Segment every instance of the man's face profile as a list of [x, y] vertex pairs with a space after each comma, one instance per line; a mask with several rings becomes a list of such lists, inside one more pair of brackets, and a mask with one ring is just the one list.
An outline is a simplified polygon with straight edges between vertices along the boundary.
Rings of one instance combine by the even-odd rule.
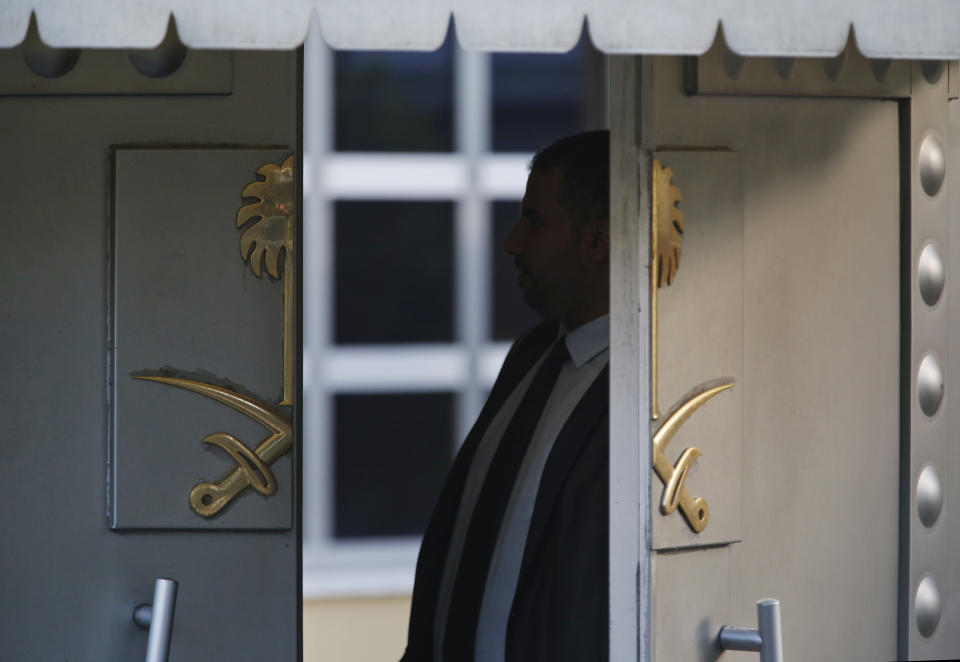
[[[609, 313], [610, 309], [609, 132], [599, 129], [561, 138], [537, 151], [532, 159], [518, 218], [502, 244], [518, 269], [517, 283], [525, 301], [545, 319], [513, 342], [481, 414], [459, 452], [422, 542], [412, 602], [408, 648], [403, 660], [599, 659], [607, 652], [606, 633], [608, 519]], [[584, 617], [583, 603], [592, 606]]]
[[504, 241], [504, 251], [513, 256], [518, 270], [518, 284], [526, 302], [546, 319], [561, 321], [571, 326], [582, 321], [577, 319], [578, 311], [582, 309], [590, 295], [588, 284], [588, 266], [591, 260], [590, 243], [585, 235], [591, 232], [590, 224], [578, 223], [572, 213], [561, 203], [562, 169], [554, 167], [546, 170], [533, 169], [530, 173], [521, 206], [520, 218]]

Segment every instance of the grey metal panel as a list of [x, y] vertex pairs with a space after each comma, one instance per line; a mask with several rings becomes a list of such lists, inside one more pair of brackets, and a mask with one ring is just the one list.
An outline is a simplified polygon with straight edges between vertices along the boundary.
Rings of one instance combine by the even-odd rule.
[[[722, 652], [718, 645], [718, 633], [723, 625], [751, 626], [753, 622], [748, 620], [731, 623], [723, 619], [731, 612], [731, 601], [734, 594], [734, 579], [731, 575], [731, 546], [724, 546], [697, 550], [680, 550], [653, 554], [653, 564], [656, 590], [654, 615], [652, 625], [654, 629], [654, 653], [651, 660], [665, 661], [713, 662]], [[695, 595], [692, 587], [697, 587]]]
[[170, 660], [230, 659], [296, 660], [298, 609], [297, 529], [252, 535], [232, 532], [118, 533], [109, 530], [106, 513], [107, 349], [105, 344], [111, 145], [130, 143], [232, 143], [296, 145], [297, 64], [295, 54], [234, 54], [236, 82], [232, 96], [200, 98], [168, 97], [0, 97], [0, 131], [9, 168], [0, 182], [6, 212], [0, 220], [4, 239], [0, 245], [7, 276], [0, 287], [0, 338], [5, 369], [0, 391], [5, 459], [0, 483], [5, 541], [0, 547], [4, 597], [0, 610], [0, 638], [5, 662], [68, 659], [75, 662], [143, 660], [147, 633], [131, 623], [134, 605], [151, 600], [155, 577], [168, 576], [180, 581]]
[[[960, 590], [960, 563], [955, 562], [960, 556], [960, 491], [954, 487], [960, 483], [960, 435], [957, 430], [960, 425], [960, 401], [952, 399], [945, 404], [948, 421], [948, 432], [946, 442], [946, 465], [939, 469], [940, 476], [944, 483], [944, 503], [938, 518], [939, 524], [947, 529], [947, 558], [949, 562], [945, 576], [946, 584], [943, 599], [942, 626], [946, 636], [949, 651], [960, 651]], [[945, 254], [949, 266], [960, 264], [960, 242], [955, 231], [960, 225], [960, 196], [954, 192], [960, 191], [960, 168], [949, 167], [946, 185], [949, 193], [948, 230], [950, 238], [949, 249]], [[949, 335], [949, 352], [948, 375], [960, 375], [960, 320], [956, 319], [960, 311], [960, 288], [947, 285], [944, 296], [948, 299], [951, 315], [948, 323], [952, 331]], [[948, 120], [951, 139], [947, 148], [948, 164], [960, 163], [960, 101], [951, 101], [948, 105]]]
[[[660, 151], [653, 153], [662, 165], [673, 169], [673, 182], [684, 196], [680, 206], [684, 214], [684, 241], [679, 270], [672, 285], [660, 288], [658, 297], [659, 339], [659, 399], [661, 414], [698, 384], [722, 377], [733, 378], [738, 384], [704, 406], [685, 423], [666, 451], [673, 462], [687, 446], [696, 446], [703, 453], [688, 473], [686, 484], [692, 496], [705, 498], [710, 512], [706, 529], [698, 534], [691, 530], [679, 512], [666, 518], [657, 513], [653, 520], [653, 544], [655, 549], [726, 543], [741, 539], [741, 447], [743, 436], [743, 393], [749, 385], [743, 384], [744, 325], [743, 318], [743, 171], [741, 155], [733, 152], [695, 151]], [[652, 485], [652, 502], [658, 505], [665, 486], [658, 478]]]
[[714, 45], [703, 55], [689, 58], [685, 71], [687, 91], [692, 94], [714, 94], [744, 96], [810, 96], [888, 98], [909, 96], [911, 63], [898, 60], [870, 60], [863, 56], [851, 35], [840, 55], [828, 58], [794, 58], [786, 61], [782, 58], [742, 57], [729, 49], [721, 31]]
[[[716, 589], [682, 573], [655, 576], [654, 613], [661, 608], [661, 595], [680, 592], [691, 606], [685, 620], [660, 621], [655, 637], [681, 641], [697, 640], [699, 624], [750, 625], [756, 621], [755, 602], [765, 596], [781, 599], [785, 659], [895, 659], [896, 650], [898, 542], [899, 392], [899, 257], [898, 112], [896, 103], [864, 100], [685, 97], [680, 60], [656, 59], [653, 121], [654, 144], [733, 148], [744, 156], [744, 402], [742, 542], [730, 546], [729, 564], [710, 573], [708, 581], [731, 584], [729, 612], [715, 614], [698, 596]], [[679, 655], [658, 660], [698, 659]], [[708, 550], [689, 552], [692, 559]]]
[[[921, 252], [931, 242], [946, 254], [949, 238], [949, 178], [939, 188], [931, 187], [931, 179], [924, 180], [921, 153], [921, 144], [931, 135], [945, 151], [949, 145], [948, 92], [948, 73], [945, 68], [932, 84], [919, 64], [914, 64], [910, 111], [909, 142], [910, 222], [909, 248], [910, 344], [909, 350], [910, 382], [909, 423], [909, 480], [902, 498], [909, 503], [908, 520], [901, 523], [909, 537], [908, 557], [901, 560], [907, 581], [901, 599], [901, 627], [907, 627], [907, 641], [901, 641], [901, 654], [913, 659], [928, 659], [957, 656], [957, 650], [949, 647], [949, 625], [941, 616], [939, 625], [923, 634], [918, 626], [916, 596], [921, 583], [929, 576], [926, 586], [933, 585], [943, 599], [948, 595], [950, 567], [956, 563], [949, 555], [947, 519], [944, 512], [932, 527], [925, 527], [919, 520], [916, 487], [921, 471], [929, 464], [940, 470], [948, 466], [948, 418], [951, 401], [950, 343], [949, 338], [951, 263], [947, 264], [946, 294], [932, 307], [925, 303], [920, 295], [918, 268]], [[939, 407], [932, 411], [922, 397], [921, 364], [935, 358], [946, 378], [945, 390]], [[946, 176], [950, 177], [951, 163], [946, 162]], [[948, 483], [943, 487], [949, 496], [952, 486]]]
[[636, 184], [650, 179], [649, 133], [643, 123], [649, 116], [652, 83], [650, 62], [636, 57], [614, 57], [610, 66], [611, 89], [618, 91], [611, 102], [611, 246], [610, 427], [609, 560], [610, 660], [651, 660], [651, 546], [652, 538], [650, 490], [652, 470], [649, 460], [650, 439], [647, 424], [650, 399], [649, 358], [650, 323], [649, 280], [640, 266], [650, 251], [650, 190]]
[[163, 369], [170, 375], [214, 383], [226, 381], [236, 390], [272, 407], [281, 400], [283, 331], [282, 282], [256, 277], [240, 256], [236, 213], [243, 203], [241, 192], [248, 183], [260, 179], [255, 170], [265, 163], [281, 164], [290, 150], [120, 149], [115, 156], [114, 246], [111, 257], [114, 274], [114, 431], [112, 525], [116, 528], [289, 528], [292, 524], [292, 467], [288, 457], [281, 458], [272, 468], [278, 482], [277, 494], [265, 498], [248, 489], [216, 516], [204, 519], [189, 508], [187, 496], [197, 481], [215, 481], [235, 464], [224, 452], [201, 445], [200, 440], [213, 432], [230, 432], [252, 450], [271, 433], [232, 409], [194, 393], [134, 378]]
[[37, 75], [27, 65], [21, 48], [0, 50], [0, 68], [4, 73], [0, 85], [0, 95], [118, 94], [154, 95], [159, 94], [230, 94], [232, 90], [232, 55], [229, 51], [221, 52], [188, 50], [185, 59], [178, 69], [166, 77], [154, 78], [141, 73], [131, 61], [129, 52], [124, 50], [85, 50], [81, 52], [75, 66], [63, 76], [47, 77]]

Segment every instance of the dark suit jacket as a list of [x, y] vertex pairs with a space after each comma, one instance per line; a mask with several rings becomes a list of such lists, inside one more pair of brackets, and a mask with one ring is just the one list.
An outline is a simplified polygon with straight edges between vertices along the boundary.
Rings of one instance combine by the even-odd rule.
[[[609, 398], [608, 371], [605, 367], [581, 400], [562, 429], [547, 460], [535, 504], [507, 629], [506, 658], [509, 662], [606, 660], [608, 656], [608, 408]], [[424, 536], [417, 564], [407, 647], [401, 662], [423, 662], [432, 660], [436, 603], [452, 532], [469, 467], [481, 438], [495, 415], [514, 388], [556, 338], [557, 324], [543, 323], [515, 343], [507, 357], [486, 404], [453, 463]]]

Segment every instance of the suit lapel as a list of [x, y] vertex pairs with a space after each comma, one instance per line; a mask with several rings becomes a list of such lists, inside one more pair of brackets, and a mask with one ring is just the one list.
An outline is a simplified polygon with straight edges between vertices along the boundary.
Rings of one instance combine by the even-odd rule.
[[557, 337], [557, 327], [555, 323], [542, 323], [536, 327], [525, 337], [521, 339], [506, 360], [486, 402], [458, 454], [448, 482], [454, 482], [459, 496], [475, 451], [491, 422], [513, 390]]
[[545, 322], [537, 326], [517, 342], [506, 359], [484, 407], [457, 455], [445, 482], [424, 536], [417, 564], [417, 571], [411, 612], [410, 635], [408, 654], [415, 658], [421, 654], [426, 655], [432, 645], [434, 614], [450, 541], [464, 486], [475, 451], [495, 415], [518, 384], [557, 337], [556, 323]]
[[534, 508], [523, 557], [518, 583], [518, 591], [522, 585], [530, 565], [535, 558], [558, 497], [568, 475], [585, 444], [592, 438], [592, 434], [609, 406], [609, 365], [601, 371], [582, 398], [564, 425], [551, 451], [544, 469]]

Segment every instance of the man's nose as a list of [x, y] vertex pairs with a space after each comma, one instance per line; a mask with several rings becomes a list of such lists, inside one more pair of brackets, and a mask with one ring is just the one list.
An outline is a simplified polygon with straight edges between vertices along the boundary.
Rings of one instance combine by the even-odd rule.
[[503, 242], [503, 249], [505, 253], [512, 255], [516, 255], [520, 252], [522, 245], [522, 228], [521, 230], [522, 221], [517, 221], [505, 238]]

